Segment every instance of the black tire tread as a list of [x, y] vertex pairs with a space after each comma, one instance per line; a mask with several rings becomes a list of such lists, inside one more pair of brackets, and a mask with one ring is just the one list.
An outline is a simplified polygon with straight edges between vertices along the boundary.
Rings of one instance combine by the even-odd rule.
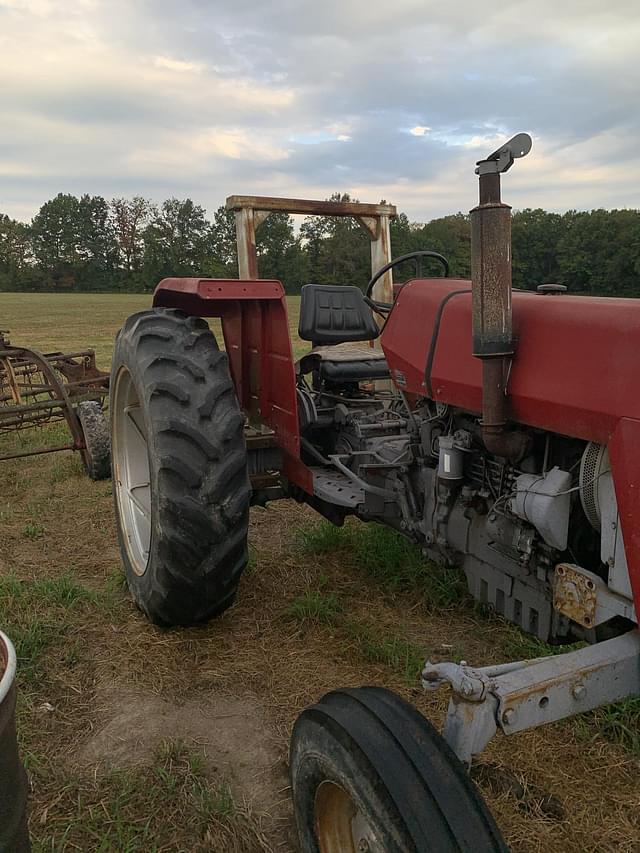
[[[350, 754], [360, 756], [359, 761], [369, 779], [389, 799], [409, 842], [401, 848], [419, 851], [437, 850], [443, 853], [504, 853], [508, 850], [485, 803], [462, 765], [439, 733], [415, 708], [388, 690], [376, 686], [332, 691], [298, 717], [293, 731], [290, 764], [294, 768], [296, 742], [303, 742], [306, 735], [313, 739], [314, 728], [324, 730]], [[296, 810], [299, 825], [304, 824], [306, 818]], [[294, 776], [294, 804], [296, 796]]]
[[[128, 573], [130, 587], [139, 606], [155, 623], [167, 626], [197, 624], [218, 615], [233, 603], [240, 578], [247, 561], [247, 536], [250, 493], [243, 419], [231, 380], [226, 353], [221, 352], [205, 321], [172, 309], [157, 309], [128, 317], [117, 337], [114, 370], [121, 360], [140, 377], [147, 417], [147, 429], [153, 432], [153, 448], [157, 469], [157, 503], [151, 498], [156, 511], [152, 535], [153, 570], [140, 578]], [[228, 505], [238, 506], [237, 512], [227, 515]], [[236, 476], [227, 475], [230, 467]]]
[[75, 411], [81, 426], [86, 448], [82, 455], [83, 463], [88, 476], [95, 481], [109, 479], [111, 475], [111, 454], [109, 425], [99, 402], [95, 401], [85, 401], [78, 404]]

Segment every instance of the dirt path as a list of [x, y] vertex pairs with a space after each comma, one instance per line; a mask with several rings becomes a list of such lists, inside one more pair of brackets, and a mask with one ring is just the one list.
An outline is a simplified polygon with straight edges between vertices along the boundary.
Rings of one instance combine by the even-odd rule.
[[[21, 656], [20, 735], [32, 778], [31, 829], [38, 850], [295, 850], [287, 778], [288, 735], [297, 713], [332, 687], [378, 683], [399, 691], [438, 724], [448, 702], [445, 694], [425, 697], [412, 677], [413, 656], [462, 657], [478, 665], [505, 659], [521, 639], [509, 626], [476, 615], [471, 608], [434, 612], [417, 593], [392, 593], [369, 578], [343, 548], [327, 554], [300, 551], [299, 530], [318, 521], [311, 511], [287, 501], [251, 514], [252, 557], [235, 607], [222, 618], [200, 629], [164, 632], [146, 623], [121, 588], [109, 483], [89, 483], [71, 456], [7, 464], [2, 470], [0, 577], [0, 624], [19, 641]], [[564, 723], [508, 739], [497, 737], [485, 753], [477, 779], [513, 851], [640, 850], [640, 769], [638, 758], [600, 738], [589, 724]], [[194, 814], [202, 812], [194, 793], [225, 782], [236, 806], [208, 802], [205, 822], [196, 826]], [[309, 617], [291, 605], [311, 597], [331, 603], [332, 612]], [[184, 773], [179, 756], [158, 762], [158, 749], [178, 741], [192, 756]], [[144, 767], [152, 767], [152, 787], [139, 781]], [[178, 794], [166, 767], [182, 773]], [[148, 799], [161, 789], [170, 791], [166, 801]], [[122, 795], [122, 779], [132, 786]], [[184, 810], [172, 808], [178, 796]]]

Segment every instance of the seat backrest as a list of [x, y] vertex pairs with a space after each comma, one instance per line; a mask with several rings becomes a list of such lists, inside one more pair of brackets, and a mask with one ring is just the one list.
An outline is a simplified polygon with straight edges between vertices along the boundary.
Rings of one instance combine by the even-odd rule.
[[354, 286], [309, 284], [302, 287], [298, 336], [317, 345], [372, 340], [379, 336], [380, 331], [369, 307], [365, 302], [362, 291]]

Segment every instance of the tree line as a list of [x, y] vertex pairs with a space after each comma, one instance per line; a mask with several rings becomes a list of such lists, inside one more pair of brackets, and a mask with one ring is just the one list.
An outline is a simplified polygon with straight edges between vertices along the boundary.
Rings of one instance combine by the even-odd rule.
[[[100, 196], [60, 194], [46, 202], [28, 225], [0, 213], [0, 290], [53, 291], [149, 291], [165, 276], [238, 277], [234, 214], [221, 205], [208, 220], [205, 209], [190, 199], [170, 198], [158, 206], [141, 197], [106, 199]], [[557, 282], [573, 291], [601, 295], [640, 296], [640, 211], [632, 209], [575, 211], [559, 214], [537, 209], [526, 209], [512, 214], [513, 286], [532, 289], [542, 283]], [[291, 216], [273, 212], [256, 232], [260, 276], [280, 279], [291, 294], [308, 282], [364, 285], [370, 277], [369, 238], [353, 219], [308, 216], [297, 231]], [[390, 224], [393, 256], [428, 248], [447, 256], [453, 277], [469, 278], [470, 272], [470, 218], [463, 212], [416, 224], [401, 212]], [[396, 273], [396, 281], [412, 276], [410, 265]], [[330, 200], [351, 201], [348, 194], [334, 193]]]

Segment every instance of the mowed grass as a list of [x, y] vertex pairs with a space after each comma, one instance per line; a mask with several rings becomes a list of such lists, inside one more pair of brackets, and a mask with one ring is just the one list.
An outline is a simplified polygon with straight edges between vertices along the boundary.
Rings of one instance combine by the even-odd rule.
[[[149, 624], [128, 599], [116, 545], [110, 483], [92, 483], [83, 474], [76, 455], [64, 453], [0, 465], [0, 626], [13, 638], [18, 651], [18, 721], [21, 749], [30, 776], [30, 825], [35, 851], [116, 850], [293, 851], [290, 809], [286, 778], [271, 783], [266, 770], [252, 770], [264, 747], [274, 743], [270, 765], [286, 768], [289, 732], [298, 713], [335, 687], [384, 684], [417, 705], [436, 725], [441, 725], [448, 701], [448, 690], [425, 696], [418, 685], [423, 660], [467, 660], [475, 666], [546, 653], [546, 648], [491, 614], [482, 613], [467, 596], [459, 573], [427, 562], [415, 546], [383, 527], [352, 522], [339, 529], [321, 521], [310, 509], [285, 501], [252, 511], [250, 565], [243, 578], [236, 605], [221, 618], [199, 628], [164, 631]], [[541, 789], [562, 801], [560, 818], [530, 809], [509, 789], [478, 780], [513, 853], [601, 850], [636, 851], [640, 830], [640, 788], [634, 703], [625, 703], [592, 715], [508, 738], [497, 736], [478, 766], [508, 769], [523, 789]], [[12, 340], [51, 350], [95, 346], [100, 366], [108, 367], [115, 332], [129, 313], [149, 307], [151, 295], [1, 295]], [[235, 790], [233, 773], [219, 767], [219, 723], [213, 716], [208, 740], [198, 728], [185, 737], [173, 730], [174, 721], [197, 719], [201, 705], [206, 716], [222, 695], [247, 698], [263, 712], [257, 741], [246, 731], [251, 775], [273, 793], [266, 813], [244, 803], [254, 788]], [[152, 749], [128, 764], [97, 748], [101, 732], [139, 701], [141, 706], [162, 709], [122, 724], [117, 735], [133, 748], [148, 730], [158, 733]], [[290, 324], [297, 325], [298, 299], [289, 299]], [[238, 744], [221, 741], [236, 761]], [[174, 708], [169, 725], [161, 721]]]
[[390, 592], [413, 590], [423, 593], [424, 608], [443, 610], [461, 602], [466, 597], [466, 583], [463, 574], [458, 569], [432, 563], [423, 557], [419, 548], [394, 531], [378, 524], [347, 523], [341, 528], [324, 521], [298, 530], [298, 543], [301, 550], [306, 553], [321, 555], [337, 551], [347, 556], [354, 569], [365, 573]]
[[91, 850], [100, 853], [160, 853], [167, 850], [211, 851], [216, 850], [232, 853], [270, 849], [245, 805], [236, 803], [227, 782], [213, 783], [206, 775], [199, 753], [179, 740], [167, 740], [160, 743], [148, 764], [126, 769], [112, 769], [88, 782], [79, 774], [70, 774], [46, 763], [30, 769], [33, 779], [55, 795], [51, 804], [41, 816], [48, 826], [46, 841], [35, 830], [32, 837], [35, 851]]
[[[10, 330], [10, 339], [12, 343], [45, 351], [74, 351], [78, 349], [94, 348], [99, 368], [108, 369], [111, 358], [115, 335], [128, 315], [151, 308], [153, 294], [108, 294], [0, 293], [1, 319], [1, 328]], [[287, 300], [289, 315], [289, 323], [296, 357], [309, 347], [297, 337], [300, 296], [288, 296]], [[218, 337], [219, 331], [219, 322], [211, 319], [210, 324]]]

